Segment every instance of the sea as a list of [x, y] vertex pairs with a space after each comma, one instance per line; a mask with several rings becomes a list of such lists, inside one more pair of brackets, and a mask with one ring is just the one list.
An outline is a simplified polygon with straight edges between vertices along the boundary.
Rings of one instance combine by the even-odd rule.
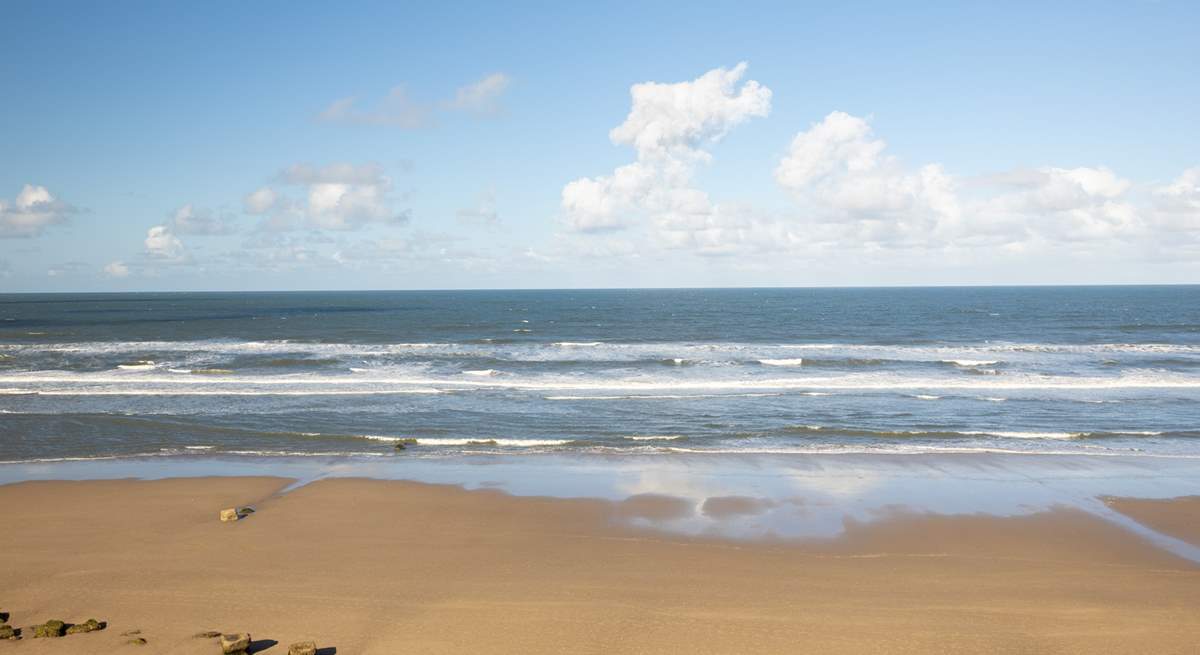
[[462, 459], [492, 455], [597, 457], [766, 454], [775, 456], [963, 453], [1200, 459], [1200, 286], [823, 288], [214, 293], [0, 294], [0, 463], [22, 463], [153, 457]]

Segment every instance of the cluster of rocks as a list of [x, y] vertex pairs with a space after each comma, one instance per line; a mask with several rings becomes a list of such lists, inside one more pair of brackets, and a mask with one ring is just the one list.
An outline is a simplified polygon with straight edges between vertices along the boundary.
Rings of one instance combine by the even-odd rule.
[[[223, 655], [245, 655], [254, 643], [249, 633], [224, 633], [216, 631], [205, 631], [195, 635], [196, 638], [211, 639], [218, 639]], [[318, 650], [315, 641], [304, 641], [290, 644], [287, 655], [317, 655]]]
[[[10, 615], [6, 612], [0, 612], [0, 640], [19, 640], [27, 631], [34, 638], [59, 638], [64, 636], [103, 630], [107, 627], [107, 623], [93, 619], [74, 624], [55, 619], [24, 629], [11, 627], [8, 623]], [[253, 643], [250, 633], [224, 633], [217, 631], [206, 631], [193, 635], [197, 638], [210, 639], [219, 639], [222, 655], [244, 655], [250, 651]], [[315, 641], [304, 641], [290, 644], [287, 655], [317, 655], [318, 650]], [[129, 637], [127, 643], [133, 645], [145, 645], [149, 642], [141, 635], [141, 631], [136, 629], [121, 633], [121, 637]]]
[[105, 622], [89, 619], [83, 623], [73, 624], [55, 619], [27, 628], [15, 628], [8, 624], [9, 616], [8, 612], [0, 612], [0, 640], [18, 640], [23, 638], [27, 631], [35, 638], [58, 638], [63, 636], [103, 630], [106, 626]]

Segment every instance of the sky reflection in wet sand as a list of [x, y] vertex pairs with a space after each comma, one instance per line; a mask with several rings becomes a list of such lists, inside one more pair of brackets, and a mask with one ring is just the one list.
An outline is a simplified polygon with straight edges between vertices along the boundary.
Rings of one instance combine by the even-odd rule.
[[1083, 510], [1125, 527], [1184, 557], [1200, 562], [1200, 549], [1152, 531], [1109, 509], [1100, 497], [1167, 498], [1200, 494], [1200, 460], [1134, 457], [975, 455], [867, 456], [783, 456], [569, 457], [549, 456], [481, 456], [435, 459], [286, 457], [260, 458], [193, 456], [0, 465], [0, 483], [39, 479], [97, 479], [202, 476], [273, 475], [298, 479], [297, 485], [328, 477], [363, 477], [461, 485], [469, 489], [492, 488], [518, 495], [602, 498], [620, 502], [616, 515], [634, 525], [685, 534], [743, 538], [833, 538], [842, 533], [847, 521], [871, 521], [903, 513], [1022, 515], [1064, 506]]

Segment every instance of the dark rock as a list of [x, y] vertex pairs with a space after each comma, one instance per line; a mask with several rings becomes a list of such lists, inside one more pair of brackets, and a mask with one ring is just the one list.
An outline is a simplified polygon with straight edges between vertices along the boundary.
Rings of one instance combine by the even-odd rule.
[[90, 632], [99, 630], [103, 630], [106, 626], [105, 622], [100, 622], [94, 619], [89, 619], [85, 622], [80, 624], [74, 624], [67, 627], [65, 633], [69, 635], [74, 634]]
[[33, 638], [54, 638], [61, 637], [65, 631], [66, 625], [62, 620], [50, 620], [43, 624], [34, 626]]
[[141, 637], [137, 637], [126, 642], [131, 645], [136, 645], [143, 646], [148, 644], [147, 640]]
[[248, 633], [234, 633], [230, 634], [223, 634], [219, 637], [223, 655], [231, 655], [244, 653], [249, 648], [251, 641], [251, 635]]
[[252, 514], [256, 511], [251, 507], [241, 507], [237, 509], [237, 514], [239, 518], [243, 518]]
[[289, 646], [288, 655], [316, 655], [317, 652], [316, 642], [311, 640], [294, 643]]

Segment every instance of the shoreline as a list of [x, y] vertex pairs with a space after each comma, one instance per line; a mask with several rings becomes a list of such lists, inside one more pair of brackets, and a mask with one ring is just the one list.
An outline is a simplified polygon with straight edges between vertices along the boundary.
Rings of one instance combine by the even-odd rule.
[[[970, 651], [1184, 653], [1200, 639], [1200, 568], [1111, 523], [1077, 508], [1059, 507], [1011, 516], [937, 514], [898, 507], [865, 521], [846, 517], [837, 536], [736, 538], [717, 533], [682, 534], [657, 527], [688, 512], [729, 518], [762, 516], [764, 507], [752, 497], [711, 495], [699, 505], [686, 496], [640, 493], [618, 500], [513, 495], [496, 489], [361, 478], [324, 478], [300, 486], [282, 477], [218, 477], [145, 480], [34, 481], [0, 485], [0, 506], [19, 509], [0, 539], [0, 568], [6, 580], [4, 607], [15, 627], [51, 619], [108, 621], [107, 630], [53, 640], [23, 640], [0, 650], [75, 654], [93, 652], [212, 653], [216, 645], [191, 636], [205, 630], [248, 631], [256, 638], [280, 642], [265, 652], [283, 652], [291, 642], [309, 639], [341, 653], [749, 652], [914, 653]], [[1195, 499], [1155, 501], [1154, 513], [1178, 524], [1193, 516]], [[254, 504], [256, 513], [234, 524], [216, 520], [220, 507]], [[788, 505], [816, 516], [826, 499], [815, 494], [796, 494]], [[126, 646], [120, 633], [136, 629], [149, 641], [145, 646]]]
[[[636, 497], [673, 497], [698, 509], [692, 513], [638, 519], [637, 526], [684, 536], [713, 535], [735, 539], [828, 539], [843, 535], [847, 521], [870, 523], [897, 510], [928, 515], [1018, 517], [1065, 508], [1083, 512], [1118, 526], [1178, 556], [1200, 563], [1200, 547], [1135, 519], [1108, 500], [1118, 498], [1150, 504], [1175, 498], [1200, 496], [1200, 460], [1105, 456], [942, 453], [938, 454], [722, 455], [469, 455], [440, 458], [269, 457], [193, 455], [0, 465], [0, 486], [30, 481], [162, 480], [261, 477], [288, 479], [287, 493], [327, 479], [355, 479], [448, 485], [467, 490], [491, 490], [521, 497], [622, 501]], [[708, 502], [723, 503], [728, 498], [750, 503], [755, 512], [701, 512]]]

